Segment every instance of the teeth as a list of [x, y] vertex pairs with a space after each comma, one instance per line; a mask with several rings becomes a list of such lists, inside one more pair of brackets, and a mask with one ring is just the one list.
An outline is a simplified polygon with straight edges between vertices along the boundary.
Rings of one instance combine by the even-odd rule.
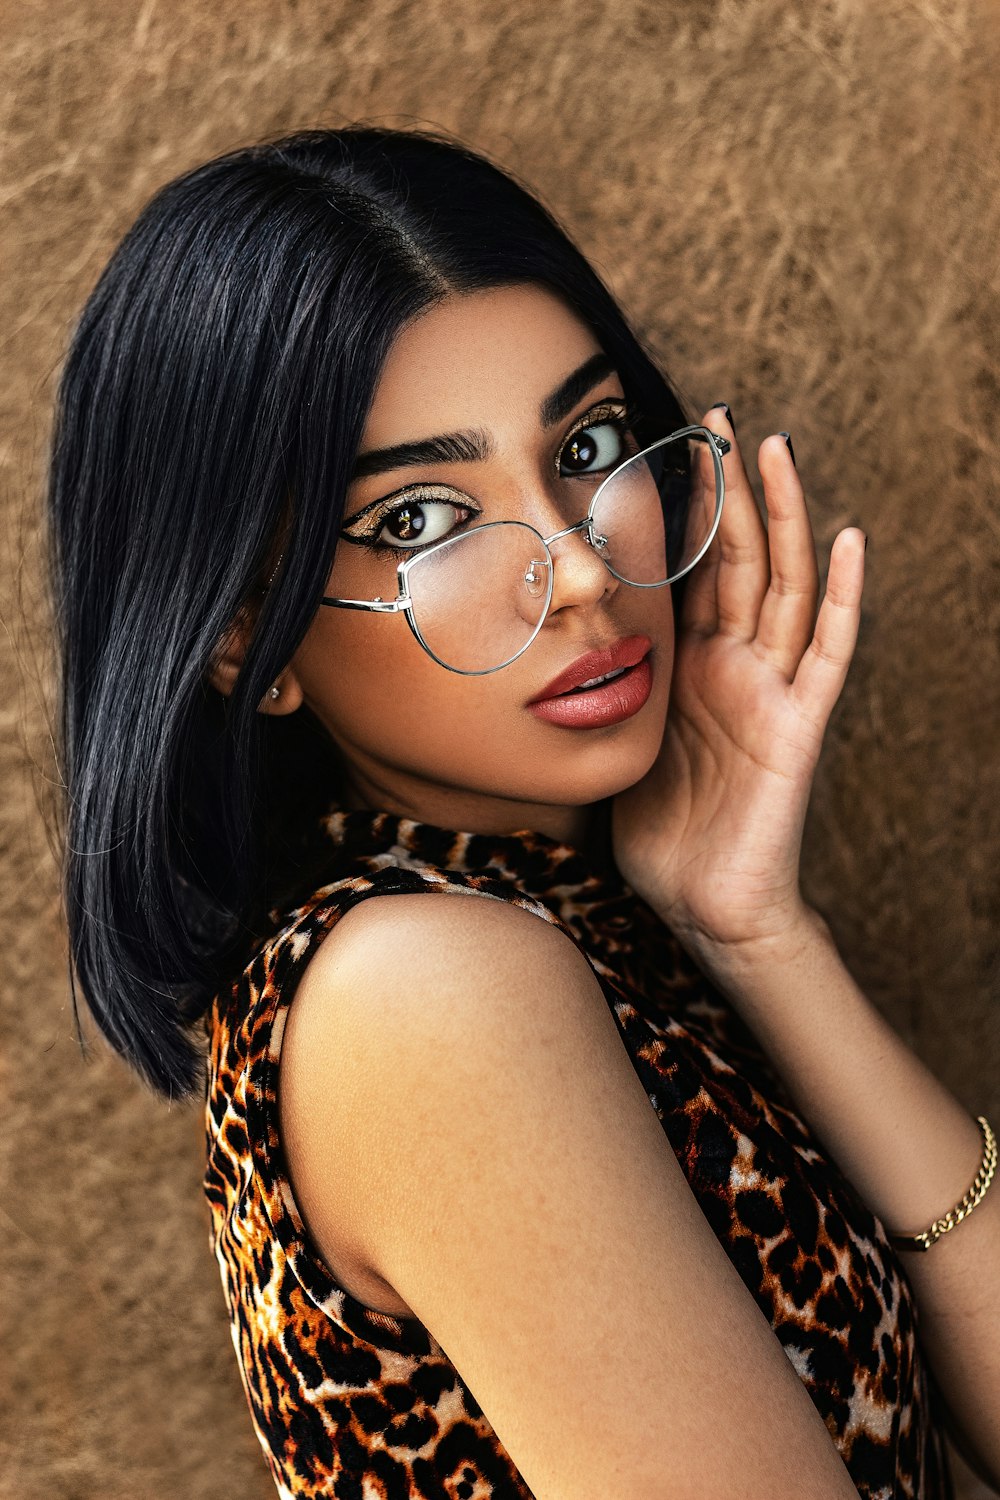
[[578, 685], [576, 691], [578, 691], [596, 686], [620, 676], [627, 669], [623, 667], [607, 674], [596, 677]]

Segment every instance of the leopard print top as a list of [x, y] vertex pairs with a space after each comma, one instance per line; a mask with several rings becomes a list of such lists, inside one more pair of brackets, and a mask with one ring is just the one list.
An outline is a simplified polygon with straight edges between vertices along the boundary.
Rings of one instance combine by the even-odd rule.
[[952, 1500], [953, 1488], [939, 1422], [939, 1397], [920, 1347], [918, 1310], [907, 1278], [885, 1232], [795, 1109], [755, 1037], [618, 873], [537, 832], [491, 837], [453, 832], [385, 813], [332, 810], [318, 825], [329, 879], [292, 909], [271, 910], [271, 933], [255, 942], [247, 966], [230, 988], [220, 991], [206, 1020], [209, 1042], [206, 1193], [211, 1211], [211, 1244], [220, 1269], [235, 1348], [254, 1426], [280, 1496], [402, 1500], [525, 1500], [531, 1493], [463, 1378], [427, 1326], [368, 1308], [338, 1284], [311, 1241], [286, 1176], [278, 1123], [277, 1082], [283, 1028], [298, 978], [319, 943], [351, 905], [374, 894], [461, 889], [508, 900], [561, 928], [581, 949], [596, 973], [630, 1058], [705, 1215], [805, 1385], [862, 1496], [870, 1500]]

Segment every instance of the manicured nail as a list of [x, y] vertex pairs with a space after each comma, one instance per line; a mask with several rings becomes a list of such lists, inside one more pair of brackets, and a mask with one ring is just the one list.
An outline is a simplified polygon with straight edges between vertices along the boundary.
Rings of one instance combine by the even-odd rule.
[[735, 434], [735, 423], [730, 408], [726, 402], [719, 402], [714, 404], [710, 409], [722, 409], [725, 413], [728, 422]]
[[795, 464], [795, 457], [792, 442], [789, 433], [784, 431], [779, 433], [785, 441], [792, 458], [793, 464]]

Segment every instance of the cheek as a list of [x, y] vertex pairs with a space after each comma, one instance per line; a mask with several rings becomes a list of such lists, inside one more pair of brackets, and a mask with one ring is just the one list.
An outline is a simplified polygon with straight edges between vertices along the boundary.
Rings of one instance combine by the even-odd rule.
[[634, 783], [649, 769], [659, 749], [669, 698], [675, 642], [670, 590], [631, 590], [617, 589], [611, 611], [615, 634], [647, 633], [653, 640], [654, 688], [645, 706], [634, 718], [608, 732], [566, 731], [538, 720], [524, 706], [574, 655], [581, 638], [555, 615], [526, 653], [508, 668], [480, 677], [459, 675], [442, 668], [419, 646], [402, 615], [382, 616], [336, 609], [322, 610], [295, 657], [295, 669], [309, 705], [348, 759], [362, 765], [376, 763], [435, 783], [518, 799], [575, 804], [596, 800]]
[[343, 748], [357, 750], [403, 768], [440, 769], [449, 762], [469, 766], [492, 745], [495, 751], [498, 726], [510, 718], [511, 686], [502, 673], [480, 678], [459, 676], [442, 668], [419, 645], [403, 617], [330, 610], [331, 619], [320, 619], [314, 635], [303, 644], [295, 662], [308, 704]]

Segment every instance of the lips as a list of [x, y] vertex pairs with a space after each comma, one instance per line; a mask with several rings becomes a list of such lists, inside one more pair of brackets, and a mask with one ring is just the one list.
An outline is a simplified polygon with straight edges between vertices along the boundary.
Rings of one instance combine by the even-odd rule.
[[637, 665], [649, 651], [652, 645], [651, 639], [644, 635], [635, 635], [615, 642], [610, 647], [585, 653], [550, 682], [531, 702], [540, 703], [570, 692], [593, 680]]

